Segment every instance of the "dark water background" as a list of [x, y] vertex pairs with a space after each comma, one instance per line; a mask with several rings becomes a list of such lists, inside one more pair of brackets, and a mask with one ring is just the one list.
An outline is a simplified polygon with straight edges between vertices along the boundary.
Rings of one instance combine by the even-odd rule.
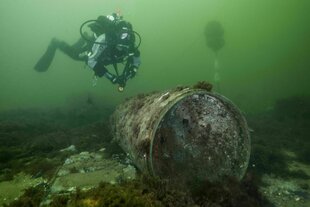
[[[310, 59], [310, 2], [306, 0], [262, 0], [258, 1], [238, 0], [193, 0], [158, 0], [154, 1], [138, 0], [65, 0], [46, 1], [38, 0], [1, 0], [0, 5], [0, 23], [1, 27], [0, 42], [0, 110], [43, 107], [60, 107], [71, 101], [76, 96], [82, 96], [86, 99], [88, 93], [97, 96], [102, 103], [116, 104], [125, 98], [141, 92], [164, 89], [180, 85], [189, 85], [201, 80], [213, 81], [213, 70], [214, 54], [206, 45], [203, 30], [208, 21], [215, 20], [221, 22], [225, 31], [225, 46], [219, 53], [221, 80], [221, 92], [235, 102], [243, 111], [250, 112], [262, 111], [273, 107], [276, 100], [297, 95], [309, 95]], [[33, 70], [34, 65], [47, 46], [53, 36], [73, 44], [79, 36], [79, 28], [82, 22], [89, 19], [95, 19], [98, 15], [109, 14], [119, 10], [124, 18], [132, 22], [134, 29], [142, 35], [141, 53], [142, 63], [137, 77], [129, 81], [124, 93], [117, 92], [116, 86], [104, 79], [99, 80], [96, 87], [91, 86], [93, 73], [80, 62], [73, 61], [59, 51], [49, 71], [41, 74]]]

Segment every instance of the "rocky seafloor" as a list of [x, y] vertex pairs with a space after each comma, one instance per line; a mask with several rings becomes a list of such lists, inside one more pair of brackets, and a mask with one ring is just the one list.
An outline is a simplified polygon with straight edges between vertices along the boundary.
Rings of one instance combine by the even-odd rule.
[[166, 181], [144, 175], [135, 168], [132, 162], [116, 143], [111, 142], [112, 137], [109, 130], [109, 117], [113, 111], [113, 107], [100, 105], [89, 99], [77, 105], [59, 109], [37, 109], [13, 110], [0, 113], [0, 205], [5, 206], [101, 206], [186, 206], [235, 207], [250, 206], [303, 207], [310, 206], [310, 103], [309, 98], [301, 97], [294, 97], [287, 99], [279, 100], [273, 108], [258, 114], [245, 115], [252, 130], [252, 152], [248, 170], [243, 180], [239, 182], [232, 178], [216, 183], [205, 182], [194, 190], [182, 189], [176, 189], [168, 185]]

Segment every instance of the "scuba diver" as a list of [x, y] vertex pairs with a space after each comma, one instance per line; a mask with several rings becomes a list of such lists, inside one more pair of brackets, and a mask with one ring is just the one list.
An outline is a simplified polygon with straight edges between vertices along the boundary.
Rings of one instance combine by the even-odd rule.
[[[141, 38], [139, 34], [133, 30], [132, 25], [128, 22], [123, 20], [122, 16], [114, 13], [112, 15], [100, 16], [95, 20], [88, 20], [81, 25], [80, 30], [81, 37], [75, 44], [71, 45], [63, 41], [53, 38], [44, 54], [39, 60], [34, 67], [36, 71], [41, 72], [47, 71], [54, 57], [56, 50], [58, 49], [63, 52], [74, 60], [83, 61], [94, 71], [94, 78], [101, 77], [105, 77], [110, 80], [113, 84], [119, 84], [118, 91], [123, 91], [127, 81], [135, 76], [140, 65], [140, 56], [139, 47], [141, 42]], [[93, 32], [93, 36], [89, 36], [86, 32], [83, 32], [83, 26], [88, 25], [89, 29]], [[123, 70], [121, 74], [119, 72], [117, 63], [123, 63]], [[115, 71], [115, 74], [110, 72], [106, 66], [112, 65]], [[139, 43], [135, 45], [136, 34], [139, 38]]]

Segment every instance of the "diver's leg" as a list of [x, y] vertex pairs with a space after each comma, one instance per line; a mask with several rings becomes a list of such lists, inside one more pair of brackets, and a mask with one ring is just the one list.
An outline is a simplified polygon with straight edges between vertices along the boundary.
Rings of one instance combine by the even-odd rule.
[[71, 46], [65, 42], [59, 40], [55, 38], [53, 38], [50, 43], [46, 51], [45, 52], [36, 64], [34, 68], [35, 70], [39, 72], [43, 72], [47, 71], [47, 70], [51, 64], [54, 58], [56, 50], [59, 49], [70, 57], [75, 60], [84, 61], [88, 60], [86, 55], [82, 56], [79, 55], [88, 49], [82, 46], [86, 44], [84, 40], [79, 39], [75, 44]]
[[39, 72], [43, 72], [47, 71], [47, 70], [52, 62], [55, 55], [55, 54], [57, 47], [55, 44], [50, 43], [46, 51], [45, 52], [38, 61], [34, 67], [35, 70]]
[[85, 33], [84, 31], [83, 36], [82, 36], [77, 40], [78, 41], [71, 46], [77, 50], [79, 50], [80, 53], [84, 52], [85, 50], [89, 50], [91, 49], [93, 45], [91, 43], [95, 41], [95, 38], [91, 35], [86, 32]]
[[51, 43], [52, 44], [54, 45], [64, 53], [70, 57], [75, 60], [84, 61], [88, 60], [86, 56], [82, 57], [81, 58], [80, 54], [85, 51], [83, 51], [83, 45], [86, 43], [81, 40], [80, 40], [72, 46], [67, 43], [66, 42], [55, 39], [53, 39]]
[[[81, 50], [82, 50], [84, 45], [86, 44], [86, 41], [81, 37], [77, 40], [78, 41], [71, 46], [77, 50]], [[79, 51], [81, 52], [83, 51]]]

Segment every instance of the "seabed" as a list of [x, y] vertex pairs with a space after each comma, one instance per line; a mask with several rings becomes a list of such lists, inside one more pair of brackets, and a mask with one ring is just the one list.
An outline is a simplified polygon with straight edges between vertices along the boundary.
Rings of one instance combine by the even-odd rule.
[[[305, 207], [310, 206], [310, 147], [309, 132], [310, 120], [309, 99], [292, 98], [278, 101], [273, 109], [262, 113], [246, 116], [249, 126], [253, 129], [251, 133], [252, 141], [252, 152], [249, 167], [243, 180], [239, 182], [229, 178], [221, 183], [207, 183], [193, 193], [182, 189], [173, 189], [167, 186], [165, 181], [150, 177], [138, 171], [132, 162], [116, 143], [111, 142], [111, 135], [109, 129], [109, 117], [114, 109], [107, 107], [103, 108], [87, 103], [82, 107], [74, 107], [70, 109], [43, 109], [17, 110], [0, 113], [0, 206], [153, 206], [265, 206], [288, 207]], [[300, 101], [307, 103], [304, 108], [300, 108]]]

